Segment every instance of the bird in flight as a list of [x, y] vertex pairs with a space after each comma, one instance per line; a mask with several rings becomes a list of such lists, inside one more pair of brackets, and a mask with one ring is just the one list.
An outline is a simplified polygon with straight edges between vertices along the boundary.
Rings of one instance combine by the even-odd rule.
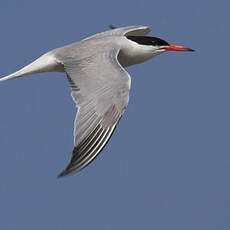
[[57, 176], [60, 177], [76, 172], [84, 168], [98, 155], [109, 140], [117, 124], [124, 112], [128, 104], [131, 81], [130, 76], [124, 68], [136, 64], [141, 63], [158, 55], [167, 51], [195, 51], [178, 45], [171, 44], [159, 38], [145, 35], [151, 31], [147, 26], [128, 26], [119, 28], [114, 27], [110, 30], [96, 34], [80, 41], [50, 51], [41, 56], [33, 62], [18, 71], [0, 79], [0, 82], [30, 74], [45, 72], [65, 72], [71, 88], [73, 99], [78, 109], [74, 124], [74, 146], [71, 160], [65, 170]]

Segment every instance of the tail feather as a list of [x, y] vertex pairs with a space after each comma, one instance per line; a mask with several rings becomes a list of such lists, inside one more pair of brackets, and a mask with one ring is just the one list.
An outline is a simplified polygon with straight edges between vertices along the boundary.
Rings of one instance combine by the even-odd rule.
[[64, 72], [64, 70], [63, 66], [59, 63], [58, 63], [56, 59], [52, 54], [48, 53], [46, 53], [37, 59], [33, 62], [19, 70], [7, 76], [0, 78], [0, 82], [6, 81], [7, 80], [24, 76], [30, 74], [45, 72]]

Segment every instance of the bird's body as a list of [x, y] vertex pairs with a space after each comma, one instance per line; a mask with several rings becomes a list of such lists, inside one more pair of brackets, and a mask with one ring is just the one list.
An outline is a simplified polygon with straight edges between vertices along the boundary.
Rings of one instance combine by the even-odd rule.
[[63, 176], [80, 170], [90, 163], [98, 154], [108, 141], [118, 122], [124, 112], [129, 100], [129, 93], [131, 80], [129, 75], [124, 69], [124, 67], [140, 63], [168, 50], [189, 51], [193, 50], [175, 45], [170, 45], [166, 42], [158, 38], [143, 36], [150, 31], [148, 27], [144, 26], [132, 26], [114, 29], [94, 35], [83, 40], [60, 48], [55, 49], [43, 55], [32, 63], [18, 71], [10, 75], [0, 79], [0, 82], [30, 74], [44, 72], [66, 72], [72, 91], [72, 96], [78, 108], [78, 112], [75, 120], [74, 129], [74, 148], [71, 161], [65, 170], [58, 176]]
[[74, 43], [54, 50], [51, 53], [59, 60], [65, 60], [68, 58], [76, 60], [80, 60], [97, 54], [107, 52], [112, 48], [115, 50], [120, 50], [118, 57], [119, 63], [124, 67], [125, 67], [143, 62], [153, 57], [153, 53], [150, 49], [140, 45], [139, 46], [134, 42], [128, 39], [124, 36], [116, 36], [118, 37], [111, 36], [107, 36], [102, 39], [100, 38], [93, 38]]

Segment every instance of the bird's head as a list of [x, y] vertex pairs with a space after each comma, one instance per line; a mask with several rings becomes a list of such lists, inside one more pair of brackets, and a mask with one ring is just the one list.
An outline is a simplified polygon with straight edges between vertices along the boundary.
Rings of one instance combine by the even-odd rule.
[[154, 52], [159, 53], [165, 52], [168, 51], [194, 51], [193, 49], [187, 48], [183, 46], [178, 45], [170, 44], [162, 39], [156, 37], [142, 36], [127, 36], [127, 38], [141, 45], [143, 45], [148, 46], [153, 48]]

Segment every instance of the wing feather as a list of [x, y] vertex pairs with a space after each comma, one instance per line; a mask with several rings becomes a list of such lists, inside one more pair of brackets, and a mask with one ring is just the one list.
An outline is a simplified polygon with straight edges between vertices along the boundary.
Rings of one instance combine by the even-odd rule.
[[143, 36], [150, 32], [150, 28], [146, 26], [142, 26], [138, 25], [140, 26], [130, 26], [117, 28], [103, 32], [93, 35], [84, 39], [85, 40], [87, 40], [93, 38], [100, 38], [106, 36], [110, 36], [114, 35], [121, 36], [126, 36], [130, 35], [135, 36]]
[[111, 50], [105, 53], [98, 54], [81, 61], [68, 60], [64, 64], [67, 74], [68, 80], [72, 89], [72, 96], [78, 108], [78, 112], [76, 116], [74, 128], [74, 147], [71, 160], [67, 167], [58, 177], [64, 176], [82, 169], [86, 166], [99, 154], [110, 138], [128, 103], [130, 86], [130, 78], [128, 74], [117, 61], [117, 56], [120, 50]]

